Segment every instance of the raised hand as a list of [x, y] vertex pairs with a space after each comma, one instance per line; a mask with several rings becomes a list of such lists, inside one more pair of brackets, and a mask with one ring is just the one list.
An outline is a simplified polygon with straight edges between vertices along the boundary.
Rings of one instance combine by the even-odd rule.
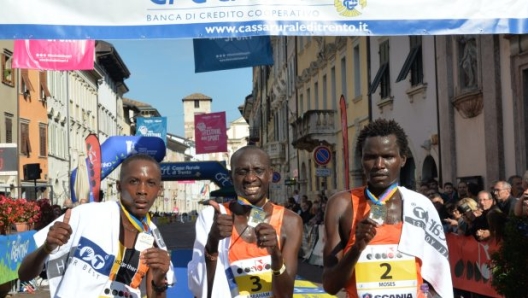
[[156, 247], [152, 247], [141, 252], [140, 258], [142, 262], [148, 265], [151, 271], [152, 277], [156, 285], [162, 284], [170, 267], [170, 254], [166, 251]]
[[371, 240], [373, 239], [376, 234], [376, 226], [377, 226], [376, 222], [371, 219], [367, 217], [360, 221], [357, 226], [355, 234], [356, 238], [355, 245], [360, 249], [358, 250], [363, 251]]
[[72, 209], [67, 209], [65, 213], [62, 221], [56, 221], [49, 229], [46, 240], [44, 244], [47, 251], [52, 251], [61, 246], [67, 243], [72, 233], [71, 225], [69, 225]]
[[274, 227], [267, 223], [259, 223], [255, 228], [255, 233], [257, 237], [257, 245], [260, 247], [267, 248], [269, 254], [273, 254], [273, 250], [278, 249], [279, 241]]
[[212, 253], [217, 251], [218, 242], [223, 239], [231, 236], [233, 228], [234, 222], [234, 215], [222, 214], [219, 204], [215, 200], [210, 200], [207, 204], [212, 206], [215, 210], [213, 222], [211, 229], [209, 233], [209, 239], [208, 244], [215, 247], [208, 247], [208, 251]]

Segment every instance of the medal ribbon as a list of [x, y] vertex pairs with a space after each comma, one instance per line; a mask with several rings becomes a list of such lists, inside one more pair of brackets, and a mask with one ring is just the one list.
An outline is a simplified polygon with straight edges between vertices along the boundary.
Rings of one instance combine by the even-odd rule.
[[143, 219], [140, 220], [132, 214], [126, 210], [122, 204], [119, 204], [123, 212], [131, 224], [140, 232], [145, 232], [149, 233], [150, 231], [149, 225], [150, 225], [151, 220], [149, 212]]
[[[259, 210], [263, 211], [263, 207], [261, 207], [251, 204], [247, 199], [240, 196], [237, 197], [237, 202], [241, 205], [245, 206], [249, 206], [253, 208], [255, 208]], [[264, 204], [261, 206], [264, 206], [268, 201], [268, 199], [266, 199]]]
[[396, 182], [391, 185], [381, 194], [380, 198], [376, 197], [375, 195], [371, 193], [367, 186], [366, 191], [366, 193], [368, 197], [374, 204], [378, 205], [382, 205], [391, 198], [398, 189], [398, 183]]

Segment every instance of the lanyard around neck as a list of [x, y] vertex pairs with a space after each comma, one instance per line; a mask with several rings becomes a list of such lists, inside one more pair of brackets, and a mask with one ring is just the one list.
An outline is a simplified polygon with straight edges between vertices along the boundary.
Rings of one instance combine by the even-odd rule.
[[149, 227], [151, 219], [149, 214], [147, 212], [147, 215], [142, 219], [141, 220], [136, 217], [127, 210], [126, 209], [123, 204], [119, 204], [124, 214], [132, 225], [140, 232], [145, 232], [149, 233], [150, 232], [150, 228]]
[[378, 205], [384, 205], [394, 194], [398, 189], [398, 183], [396, 182], [392, 184], [381, 194], [379, 198], [370, 192], [367, 185], [366, 192], [367, 197], [375, 204]]
[[237, 202], [241, 205], [245, 206], [249, 206], [253, 208], [255, 208], [259, 210], [263, 211], [264, 206], [268, 203], [269, 200], [266, 198], [265, 202], [262, 206], [262, 207], [257, 206], [250, 203], [247, 199], [240, 196], [237, 197]]

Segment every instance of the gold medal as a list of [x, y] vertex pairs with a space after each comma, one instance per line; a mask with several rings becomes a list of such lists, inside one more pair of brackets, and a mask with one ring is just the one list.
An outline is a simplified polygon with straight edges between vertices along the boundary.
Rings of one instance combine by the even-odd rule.
[[373, 220], [380, 225], [384, 223], [387, 213], [387, 206], [384, 204], [380, 205], [372, 203], [370, 203], [371, 210], [370, 211], [369, 218]]
[[263, 210], [258, 208], [252, 207], [248, 219], [248, 226], [255, 228], [253, 227], [255, 227], [262, 222], [264, 222], [266, 217], [266, 212]]

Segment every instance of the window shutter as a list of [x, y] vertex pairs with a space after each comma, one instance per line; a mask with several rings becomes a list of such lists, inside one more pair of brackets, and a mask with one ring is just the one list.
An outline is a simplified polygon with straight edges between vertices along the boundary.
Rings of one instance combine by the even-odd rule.
[[6, 143], [11, 143], [13, 142], [12, 133], [12, 119], [6, 117], [5, 119], [6, 137]]
[[40, 140], [39, 153], [40, 156], [45, 156], [47, 155], [46, 144], [46, 127], [44, 126], [40, 126], [39, 129], [39, 136]]

